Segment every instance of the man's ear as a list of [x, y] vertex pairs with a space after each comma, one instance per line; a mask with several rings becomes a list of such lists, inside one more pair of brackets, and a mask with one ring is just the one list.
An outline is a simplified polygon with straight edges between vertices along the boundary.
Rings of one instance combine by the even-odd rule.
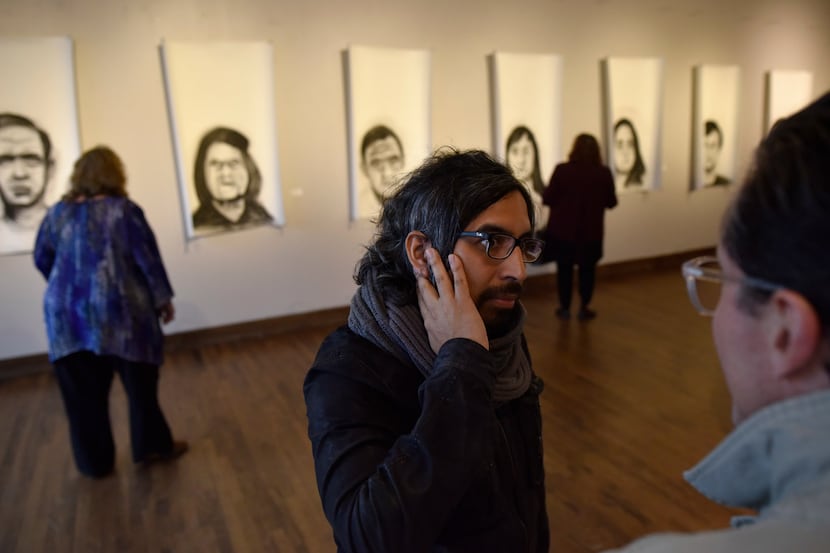
[[776, 375], [781, 378], [796, 378], [822, 365], [822, 345], [821, 325], [815, 309], [802, 295], [794, 291], [782, 289], [775, 292], [771, 298], [766, 315], [768, 319], [768, 337], [770, 341], [773, 365]]
[[425, 257], [425, 252], [427, 248], [431, 246], [429, 239], [421, 231], [411, 231], [406, 237], [405, 242], [405, 246], [408, 259], [415, 273], [419, 273], [423, 276], [429, 276], [429, 271], [428, 263]]

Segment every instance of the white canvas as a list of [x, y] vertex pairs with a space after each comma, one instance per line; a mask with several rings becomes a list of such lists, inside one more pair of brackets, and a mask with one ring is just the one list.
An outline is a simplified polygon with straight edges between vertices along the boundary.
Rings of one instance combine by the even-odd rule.
[[[198, 42], [166, 41], [161, 46], [163, 67], [177, 167], [184, 222], [188, 238], [233, 231], [265, 224], [280, 226], [285, 223], [278, 161], [273, 48], [269, 42]], [[196, 173], [203, 172], [211, 190], [213, 180], [227, 179], [226, 189], [232, 187], [231, 181], [236, 178], [237, 196], [219, 191], [210, 192], [211, 201], [198, 198]], [[200, 145], [205, 138], [211, 143], [205, 164], [196, 163]], [[241, 149], [237, 140], [240, 135], [248, 141], [247, 155]], [[262, 179], [259, 194], [253, 194], [257, 171]], [[214, 159], [211, 151], [225, 150]], [[245, 203], [240, 217], [240, 201]], [[236, 176], [226, 175], [235, 170]]]
[[813, 77], [812, 72], [796, 70], [772, 70], [767, 73], [766, 86], [766, 97], [765, 132], [769, 131], [775, 122], [792, 114], [807, 106], [812, 99]]
[[[13, 186], [28, 187], [32, 182], [39, 189], [45, 185], [43, 196], [31, 208], [6, 210], [6, 200], [0, 201], [0, 255], [32, 252], [36, 233], [46, 206], [54, 204], [67, 191], [69, 178], [75, 161], [80, 155], [80, 147], [72, 40], [67, 37], [0, 39], [0, 74], [6, 76], [0, 89], [0, 113], [25, 117], [46, 134], [51, 144], [51, 165], [45, 160], [38, 165], [34, 160], [29, 163], [28, 176], [21, 174], [11, 175], [19, 171], [21, 160], [14, 156], [21, 154], [1, 147], [0, 155], [5, 156], [0, 179], [5, 182], [4, 191]], [[10, 144], [0, 136], [0, 143]], [[18, 187], [22, 199], [25, 191]], [[1, 128], [0, 133], [11, 132]]]
[[[347, 93], [350, 175], [350, 220], [371, 219], [378, 214], [381, 198], [389, 194], [405, 174], [418, 167], [431, 152], [430, 123], [430, 54], [427, 50], [378, 48], [352, 45], [347, 52]], [[366, 152], [362, 146], [365, 138], [367, 142]]]
[[[660, 155], [663, 61], [659, 58], [612, 58], [603, 59], [602, 70], [605, 91], [606, 149], [609, 164], [614, 174], [618, 193], [653, 190], [660, 187]], [[642, 163], [634, 163], [631, 159], [640, 159]]]
[[700, 65], [693, 69], [694, 95], [693, 166], [691, 189], [695, 190], [731, 184], [736, 178], [736, 162], [740, 75], [740, 67], [731, 65]]
[[523, 182], [533, 198], [536, 209], [536, 229], [545, 229], [548, 217], [548, 209], [542, 205], [542, 192], [556, 164], [563, 160], [563, 152], [561, 131], [562, 111], [562, 84], [563, 62], [561, 56], [550, 54], [524, 54], [497, 52], [490, 56], [493, 97], [493, 154], [513, 169], [515, 175]]

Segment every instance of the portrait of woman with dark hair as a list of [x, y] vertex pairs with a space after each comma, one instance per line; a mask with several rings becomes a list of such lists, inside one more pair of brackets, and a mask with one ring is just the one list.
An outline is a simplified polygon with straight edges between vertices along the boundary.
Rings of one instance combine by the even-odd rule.
[[614, 164], [615, 184], [617, 189], [621, 190], [640, 187], [644, 186], [644, 177], [646, 170], [641, 153], [638, 136], [633, 124], [628, 118], [621, 118], [615, 123], [613, 131]]
[[255, 162], [249, 153], [249, 140], [241, 133], [228, 127], [217, 127], [205, 134], [200, 142], [194, 166], [194, 186], [200, 205], [192, 216], [193, 228], [217, 227], [228, 229], [235, 229], [272, 222], [273, 218], [259, 202], [258, 197], [262, 184], [261, 174]]
[[544, 228], [545, 222], [542, 211], [542, 197], [545, 187], [541, 174], [539, 162], [539, 152], [537, 143], [533, 133], [528, 127], [521, 125], [514, 128], [509, 135], [506, 142], [505, 153], [506, 164], [511, 170], [516, 178], [525, 186], [532, 198], [536, 212], [537, 228]]
[[516, 126], [507, 138], [505, 151], [507, 164], [513, 172], [515, 177], [519, 180], [532, 192], [542, 195], [545, 185], [540, 173], [537, 142], [531, 130], [525, 126]]

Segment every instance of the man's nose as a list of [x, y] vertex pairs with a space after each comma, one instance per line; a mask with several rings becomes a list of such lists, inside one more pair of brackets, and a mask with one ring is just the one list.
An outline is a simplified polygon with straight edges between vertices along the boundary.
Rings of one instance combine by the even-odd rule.
[[15, 178], [27, 178], [29, 175], [29, 169], [24, 161], [21, 157], [15, 157], [12, 163], [12, 173]]
[[385, 177], [389, 177], [394, 175], [394, 169], [391, 163], [383, 163], [381, 169], [382, 175]]
[[526, 264], [523, 258], [523, 253], [518, 243], [511, 253], [502, 263], [503, 277], [512, 278], [522, 282], [526, 279]]

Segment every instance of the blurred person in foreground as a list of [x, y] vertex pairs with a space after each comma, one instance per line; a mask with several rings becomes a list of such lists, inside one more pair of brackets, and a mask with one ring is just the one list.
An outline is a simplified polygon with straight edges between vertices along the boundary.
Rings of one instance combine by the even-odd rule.
[[75, 163], [68, 192], [60, 202], [50, 208], [38, 231], [34, 254], [35, 265], [48, 281], [43, 304], [50, 358], [60, 387], [69, 424], [70, 438], [77, 468], [82, 474], [92, 477], [106, 476], [114, 471], [115, 451], [108, 407], [109, 394], [114, 373], [119, 374], [129, 401], [130, 432], [133, 462], [146, 464], [176, 458], [187, 450], [186, 442], [174, 441], [157, 399], [159, 373], [163, 352], [163, 337], [158, 320], [168, 323], [174, 318], [173, 293], [154, 236], [140, 207], [127, 198], [125, 169], [118, 156], [108, 147], [97, 147], [83, 154]]
[[[756, 150], [754, 164], [724, 218], [716, 257], [700, 257], [684, 263], [683, 272], [692, 302], [700, 313], [713, 316], [713, 337], [732, 402], [735, 430], [695, 467], [685, 473], [686, 480], [708, 498], [723, 505], [752, 509], [758, 515], [733, 518], [733, 529], [686, 534], [662, 534], [646, 537], [619, 551], [627, 553], [733, 553], [826, 553], [830, 547], [830, 290], [830, 93], [801, 111], [777, 123]], [[720, 297], [710, 305], [701, 289], [708, 284], [720, 286]]]

